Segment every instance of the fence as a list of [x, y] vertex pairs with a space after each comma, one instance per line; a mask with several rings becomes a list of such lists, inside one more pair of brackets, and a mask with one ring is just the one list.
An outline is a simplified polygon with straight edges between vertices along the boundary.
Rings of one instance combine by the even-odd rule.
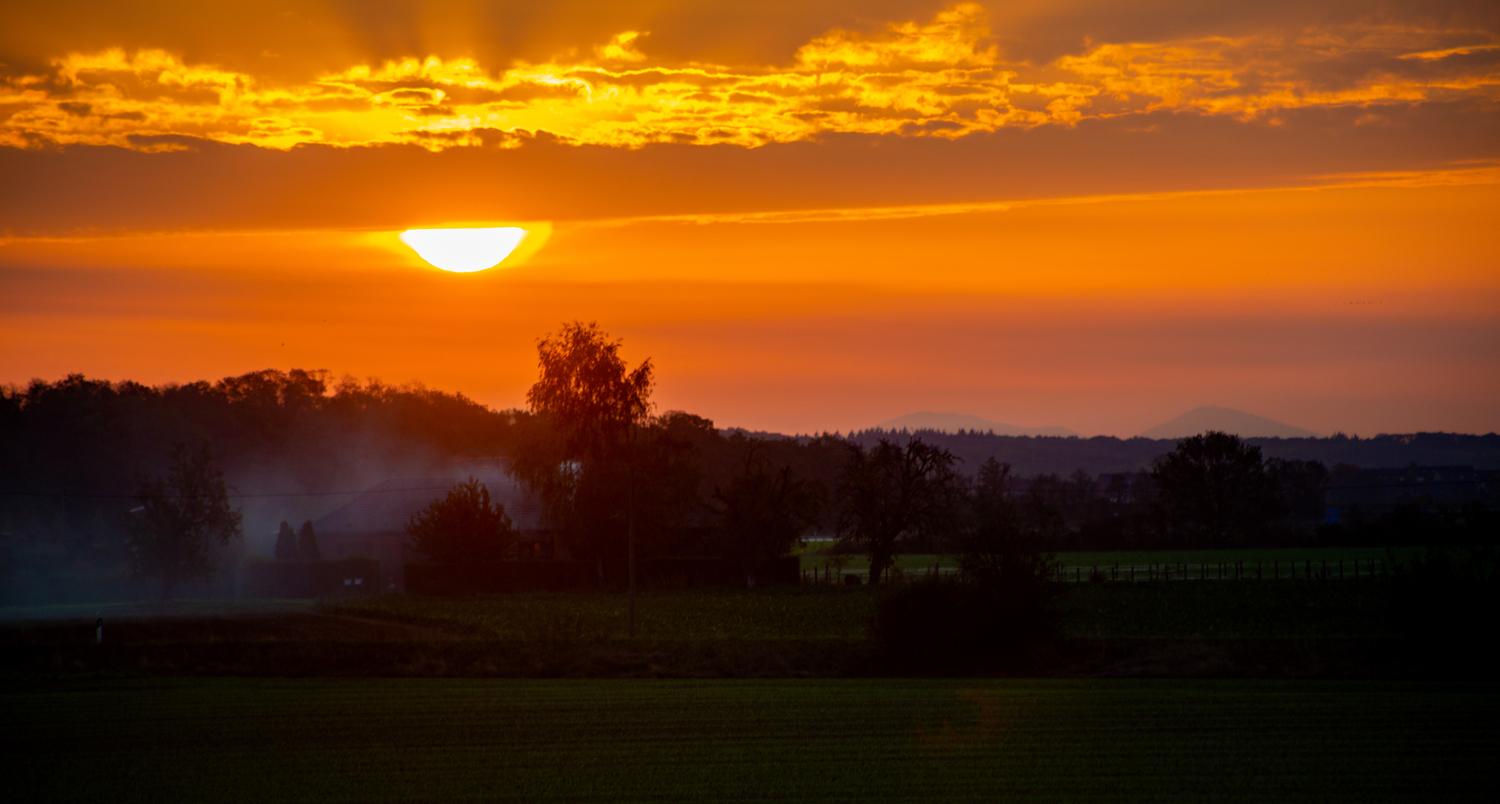
[[[1383, 559], [1339, 559], [1334, 561], [1246, 562], [1191, 563], [1057, 567], [1052, 578], [1060, 582], [1123, 582], [1257, 580], [1335, 580], [1386, 577], [1388, 569]], [[865, 569], [843, 569], [825, 566], [803, 571], [803, 584], [860, 584], [868, 582], [869, 571]], [[962, 577], [958, 568], [934, 566], [917, 569], [892, 567], [884, 580], [895, 583], [944, 577]]]

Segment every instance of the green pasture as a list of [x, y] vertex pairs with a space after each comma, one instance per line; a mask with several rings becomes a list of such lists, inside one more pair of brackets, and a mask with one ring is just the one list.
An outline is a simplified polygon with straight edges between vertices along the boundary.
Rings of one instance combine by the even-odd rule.
[[[651, 590], [640, 593], [637, 599], [637, 635], [647, 639], [701, 640], [707, 639], [857, 639], [865, 637], [864, 622], [874, 610], [875, 595], [866, 587], [800, 587], [796, 588]], [[434, 598], [395, 596], [334, 602], [328, 608], [338, 612], [469, 631], [489, 639], [614, 639], [628, 636], [628, 596], [617, 592], [563, 592], [559, 593], [529, 593], [467, 598]]]
[[[1308, 561], [1318, 567], [1325, 561], [1331, 566], [1342, 560], [1349, 564], [1351, 574], [1353, 562], [1389, 561], [1388, 549], [1380, 547], [1310, 547], [1201, 550], [1105, 551], [1058, 552], [1056, 560], [1065, 567], [1088, 567], [1190, 565], [1195, 573], [1200, 565], [1243, 562], [1250, 565], [1261, 563], [1268, 574], [1276, 562], [1285, 570], [1294, 562], [1300, 570]], [[945, 569], [955, 569], [959, 566], [956, 555], [910, 554], [898, 557], [896, 564], [908, 573], [932, 568], [936, 564]], [[821, 570], [834, 565], [835, 558], [827, 553], [828, 545], [815, 543], [804, 548], [799, 552], [802, 569], [806, 571]], [[844, 570], [863, 574], [868, 571], [869, 561], [866, 555], [851, 555], [844, 558]], [[1414, 552], [1414, 548], [1396, 548], [1396, 560], [1402, 560]]]
[[[1392, 633], [1383, 584], [1376, 580], [1332, 580], [1305, 582], [1144, 583], [1062, 584], [1059, 590], [1062, 633], [1067, 636], [1193, 638], [1274, 638], [1387, 636]], [[790, 640], [863, 639], [881, 589], [869, 587], [815, 586], [748, 590], [698, 589], [642, 592], [638, 597], [638, 636], [661, 640], [786, 639]], [[491, 639], [621, 639], [628, 633], [628, 597], [619, 593], [581, 592], [520, 594], [464, 599], [396, 596], [329, 603], [332, 611], [454, 629]]]
[[1407, 683], [1221, 681], [573, 681], [156, 679], [12, 686], [0, 691], [0, 755], [6, 756], [6, 798], [16, 801], [206, 802], [567, 801], [1339, 801], [1489, 801], [1500, 696], [1487, 687]]

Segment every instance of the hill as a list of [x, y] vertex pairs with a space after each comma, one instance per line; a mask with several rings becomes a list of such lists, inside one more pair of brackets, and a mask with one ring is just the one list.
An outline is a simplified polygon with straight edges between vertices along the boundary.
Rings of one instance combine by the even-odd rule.
[[1233, 409], [1213, 406], [1203, 406], [1191, 410], [1167, 422], [1145, 430], [1139, 437], [1151, 439], [1177, 439], [1189, 437], [1211, 430], [1229, 433], [1245, 438], [1318, 438], [1319, 434], [1283, 423]]

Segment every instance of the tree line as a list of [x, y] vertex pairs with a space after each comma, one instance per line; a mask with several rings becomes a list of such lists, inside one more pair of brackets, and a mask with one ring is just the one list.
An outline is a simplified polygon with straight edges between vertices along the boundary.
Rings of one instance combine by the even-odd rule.
[[[299, 370], [255, 372], [218, 381], [155, 387], [71, 377], [0, 390], [0, 584], [19, 570], [142, 570], [141, 521], [168, 521], [160, 500], [182, 499], [168, 481], [246, 492], [309, 492], [346, 487], [361, 465], [502, 455], [542, 502], [547, 525], [567, 554], [586, 559], [624, 559], [634, 545], [643, 555], [728, 556], [747, 565], [785, 553], [811, 531], [837, 537], [836, 549], [868, 552], [878, 580], [901, 551], [960, 552], [966, 523], [981, 509], [1012, 524], [1048, 550], [1201, 547], [1359, 542], [1400, 544], [1493, 538], [1495, 505], [1485, 498], [1445, 507], [1420, 499], [1335, 523], [1324, 522], [1325, 492], [1346, 467], [1327, 468], [1318, 461], [1264, 457], [1261, 447], [1215, 432], [1179, 442], [1144, 471], [1100, 477], [1086, 472], [1021, 476], [995, 458], [967, 461], [929, 434], [850, 439], [827, 435], [790, 440], [721, 432], [707, 419], [679, 411], [658, 412], [651, 399], [655, 370], [648, 359], [631, 369], [622, 358], [622, 344], [594, 325], [575, 322], [538, 342], [539, 379], [528, 394], [526, 410], [494, 411], [459, 395]], [[462, 548], [504, 556], [514, 528], [480, 486], [457, 490], [453, 502], [499, 537]], [[200, 575], [239, 530], [225, 516], [199, 530], [207, 547], [177, 570], [156, 562], [154, 574]], [[412, 527], [415, 544], [432, 557], [456, 555], [442, 540], [462, 529], [437, 509]]]

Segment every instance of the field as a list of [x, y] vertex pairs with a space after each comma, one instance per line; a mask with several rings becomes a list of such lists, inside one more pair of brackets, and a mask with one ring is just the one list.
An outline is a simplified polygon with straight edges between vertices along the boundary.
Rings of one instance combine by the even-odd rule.
[[[1304, 582], [1148, 583], [1065, 584], [1061, 590], [1062, 634], [1077, 637], [1231, 638], [1379, 637], [1392, 634], [1384, 608], [1383, 587], [1377, 580]], [[880, 590], [869, 587], [811, 587], [780, 589], [649, 591], [638, 595], [638, 635], [659, 640], [862, 640]], [[390, 597], [334, 603], [331, 610], [362, 616], [457, 629], [492, 639], [558, 639], [611, 640], [627, 634], [627, 597], [617, 593], [541, 593], [464, 599]]]
[[[1390, 556], [1384, 547], [1310, 547], [1199, 550], [1121, 551], [1059, 552], [1056, 557], [1058, 563], [1069, 568], [1128, 566], [1140, 567], [1188, 564], [1196, 574], [1198, 565], [1242, 562], [1252, 565], [1260, 562], [1268, 575], [1277, 561], [1286, 573], [1294, 562], [1300, 569], [1305, 563], [1337, 565], [1340, 560], [1346, 562], [1352, 574], [1353, 562], [1389, 562]], [[927, 554], [911, 554], [898, 557], [896, 564], [908, 572], [928, 570], [936, 564], [947, 570], [957, 569], [958, 564], [956, 556]], [[814, 543], [802, 549], [800, 554], [802, 566], [805, 571], [822, 570], [831, 565], [832, 557], [826, 554], [827, 545]], [[868, 571], [868, 557], [863, 555], [845, 556], [844, 571], [862, 574]], [[1398, 561], [1413, 553], [1413, 548], [1396, 548], [1395, 554]]]
[[7, 759], [6, 797], [16, 801], [349, 801], [709, 801], [757, 800], [884, 801], [1275, 800], [1279, 801], [1476, 800], [1485, 799], [1496, 750], [1500, 697], [1488, 688], [1410, 683], [1021, 681], [548, 681], [160, 679], [10, 687], [0, 694], [0, 751]]

